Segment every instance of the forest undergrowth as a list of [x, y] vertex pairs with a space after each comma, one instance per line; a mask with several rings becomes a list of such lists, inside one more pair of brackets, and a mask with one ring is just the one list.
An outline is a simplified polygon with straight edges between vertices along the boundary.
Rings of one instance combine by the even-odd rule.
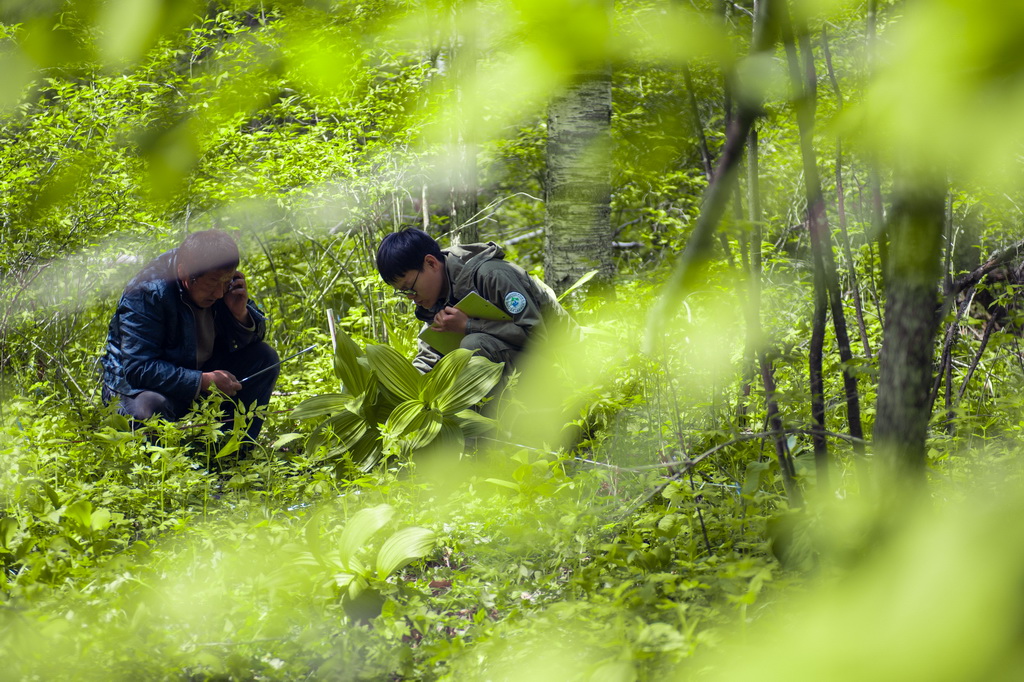
[[[583, 300], [576, 313], [598, 339], [531, 384], [527, 369], [510, 387], [493, 434], [466, 440], [464, 447], [409, 448], [407, 433], [368, 471], [323, 445], [307, 447], [314, 422], [291, 415], [304, 400], [337, 389], [339, 377], [326, 332], [306, 334], [321, 350], [285, 368], [258, 448], [240, 458], [236, 433], [222, 433], [217, 419], [228, 404], [210, 400], [182, 423], [155, 422], [133, 432], [124, 418], [94, 401], [71, 402], [40, 384], [4, 404], [0, 558], [4, 566], [1, 636], [8, 679], [609, 679], [714, 678], [720, 666], [707, 656], [745, 639], [734, 634], [785, 611], [790, 600], [856, 566], [878, 537], [877, 515], [844, 515], [846, 536], [830, 536], [829, 498], [857, 498], [859, 482], [851, 454], [835, 459], [836, 490], [814, 497], [813, 458], [798, 427], [788, 436], [802, 484], [815, 501], [804, 511], [790, 510], [769, 437], [755, 413], [737, 430], [730, 387], [722, 372], [738, 349], [722, 342], [730, 330], [683, 321], [672, 337], [684, 341], [657, 360], [628, 350], [638, 333], [615, 303]], [[939, 496], [962, 497], [976, 467], [955, 451], [933, 451]], [[696, 318], [722, 301], [711, 293], [690, 310]], [[401, 323], [396, 316], [388, 325], [401, 346]], [[361, 348], [373, 342], [353, 332]]]
[[[710, 429], [716, 409], [671, 377], [678, 369], [619, 350], [632, 331], [600, 334], [597, 345], [560, 369], [572, 390], [552, 389], [552, 381], [514, 381], [496, 433], [467, 440], [465, 448], [392, 449], [368, 472], [322, 447], [306, 447], [311, 425], [290, 415], [302, 401], [338, 386], [327, 333], [312, 336], [322, 349], [311, 360], [285, 367], [259, 447], [240, 458], [235, 434], [221, 432], [217, 417], [228, 404], [210, 400], [182, 423], [155, 422], [133, 432], [124, 418], [94, 401], [69, 402], [40, 385], [4, 404], [1, 553], [4, 568], [2, 640], [11, 679], [213, 678], [260, 679], [534, 679], [533, 674], [601, 679], [658, 679], [705, 647], [714, 647], [727, 624], [755, 619], [793, 579], [769, 552], [765, 524], [787, 505], [761, 441]], [[716, 446], [722, 449], [694, 465], [687, 461]], [[417, 528], [420, 549], [408, 550]]]

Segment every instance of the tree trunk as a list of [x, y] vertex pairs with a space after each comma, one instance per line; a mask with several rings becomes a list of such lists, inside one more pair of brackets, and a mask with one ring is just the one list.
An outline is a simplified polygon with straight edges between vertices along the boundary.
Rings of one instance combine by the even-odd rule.
[[[762, 114], [762, 102], [747, 100], [740, 102], [736, 116], [731, 120], [722, 152], [712, 180], [705, 194], [699, 217], [681, 256], [666, 285], [664, 292], [651, 311], [643, 348], [649, 351], [660, 336], [665, 320], [675, 313], [683, 297], [700, 279], [712, 249], [715, 230], [728, 204], [739, 163], [742, 159], [745, 144], [756, 120]], [[802, 506], [802, 496], [795, 480], [795, 469], [788, 451], [776, 400], [772, 368], [764, 353], [759, 353], [759, 363], [766, 396], [769, 421], [775, 434], [776, 455], [791, 507]], [[762, 0], [757, 3], [751, 51], [752, 55], [765, 54], [774, 46], [778, 25], [773, 0]]]
[[[799, 129], [807, 200], [807, 217], [812, 247], [815, 276], [816, 302], [819, 296], [829, 301], [839, 355], [843, 365], [843, 379], [849, 430], [856, 452], [863, 455], [863, 438], [857, 382], [849, 367], [852, 356], [828, 222], [813, 142], [816, 111], [816, 77], [811, 43], [807, 27], [801, 24], [796, 31], [787, 31], [786, 50], [795, 93], [795, 105]], [[823, 437], [815, 440], [815, 450], [819, 476], [825, 471], [826, 453]], [[821, 413], [815, 420], [814, 429], [824, 432], [823, 394], [821, 400]], [[798, 36], [803, 59], [802, 69], [795, 45]], [[815, 399], [813, 385], [815, 380], [812, 375], [812, 403]], [[816, 407], [812, 404], [812, 414]]]
[[474, 220], [477, 213], [478, 171], [477, 164], [478, 146], [471, 132], [474, 126], [466, 118], [469, 108], [464, 106], [465, 90], [464, 85], [474, 78], [476, 66], [476, 49], [472, 37], [472, 30], [464, 34], [458, 32], [459, 12], [474, 13], [476, 4], [472, 2], [460, 10], [456, 4], [452, 11], [453, 34], [451, 39], [452, 51], [452, 67], [455, 84], [454, 92], [457, 101], [456, 112], [456, 124], [453, 128], [451, 141], [449, 214], [451, 222], [451, 244], [475, 243], [480, 240], [478, 225]]
[[877, 413], [874, 435], [875, 451], [894, 475], [893, 481], [923, 482], [926, 457], [926, 435], [930, 412], [929, 393], [938, 319], [944, 203], [942, 190], [914, 188], [905, 190], [894, 205], [890, 231], [889, 269], [886, 273], [886, 306], [880, 362]]
[[613, 233], [610, 220], [611, 172], [611, 72], [606, 69], [581, 75], [550, 103], [548, 121], [546, 197], [546, 226], [545, 279], [556, 292], [562, 292], [590, 270], [598, 269], [600, 278], [607, 280], [613, 275], [612, 249]]
[[[873, 355], [866, 327], [855, 261], [849, 237], [845, 198], [843, 171], [844, 158], [843, 153], [842, 140], [837, 138], [836, 145], [835, 179], [836, 185], [837, 213], [842, 245], [848, 264], [849, 271], [850, 287], [861, 340], [865, 356], [870, 359]], [[829, 45], [827, 28], [822, 29], [822, 45], [829, 78], [834, 90], [839, 111], [843, 110], [843, 96], [834, 69]]]

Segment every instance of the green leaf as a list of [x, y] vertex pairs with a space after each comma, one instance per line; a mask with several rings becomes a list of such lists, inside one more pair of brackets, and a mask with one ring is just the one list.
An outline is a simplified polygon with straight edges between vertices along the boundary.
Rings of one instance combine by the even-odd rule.
[[741, 494], [747, 496], [754, 494], [760, 486], [762, 474], [770, 468], [770, 463], [753, 461], [748, 463], [746, 467], [744, 481]]
[[472, 437], [493, 436], [496, 429], [496, 423], [494, 419], [482, 415], [472, 410], [463, 410], [452, 417], [460, 426], [465, 437]]
[[346, 408], [352, 400], [351, 396], [340, 394], [332, 393], [311, 397], [302, 402], [291, 412], [291, 417], [295, 419], [305, 419], [338, 413]]
[[422, 376], [409, 361], [392, 348], [384, 345], [372, 345], [367, 347], [367, 356], [371, 366], [381, 383], [386, 388], [402, 400], [419, 399]]
[[369, 539], [389, 522], [394, 514], [394, 508], [386, 503], [372, 507], [365, 508], [355, 513], [347, 523], [340, 539], [340, 550], [342, 559], [349, 568], [357, 552], [366, 544]]
[[443, 415], [450, 415], [466, 409], [480, 402], [499, 382], [503, 371], [503, 364], [492, 362], [483, 357], [473, 356], [469, 360], [447, 390], [435, 400], [434, 405]]
[[573, 284], [559, 295], [557, 299], [559, 303], [574, 291], [588, 282], [600, 271], [596, 270], [591, 270], [583, 275]]
[[375, 429], [370, 429], [363, 436], [351, 449], [351, 456], [352, 460], [361, 471], [366, 472], [370, 470], [380, 459], [383, 449], [379, 431]]
[[10, 549], [10, 544], [19, 528], [19, 524], [17, 520], [10, 517], [5, 517], [0, 520], [0, 547], [6, 549]]
[[438, 435], [436, 444], [448, 449], [463, 453], [465, 446], [465, 438], [461, 427], [455, 419], [448, 417], [442, 420], [441, 428]]
[[271, 446], [272, 450], [280, 449], [289, 444], [303, 437], [302, 433], [293, 433], [282, 434]]
[[345, 410], [323, 421], [310, 435], [307, 441], [305, 451], [308, 456], [312, 456], [320, 446], [329, 445], [332, 449], [345, 451], [351, 449], [355, 444], [366, 432], [371, 427], [362, 417], [347, 410]]
[[237, 435], [232, 435], [218, 451], [214, 459], [219, 459], [238, 451], [241, 444]]
[[384, 430], [396, 436], [403, 436], [409, 431], [411, 426], [417, 418], [420, 415], [426, 410], [426, 406], [419, 399], [415, 399], [405, 401], [396, 407], [391, 413], [385, 423]]
[[109, 527], [112, 520], [112, 516], [109, 510], [101, 507], [94, 510], [91, 516], [90, 523], [90, 527], [94, 530], [100, 531], [105, 530]]
[[443, 421], [442, 416], [437, 412], [433, 410], [429, 410], [420, 413], [414, 420], [410, 427], [408, 440], [412, 449], [415, 450], [426, 446], [432, 443], [442, 429]]
[[435, 402], [451, 388], [473, 355], [473, 350], [460, 348], [445, 354], [436, 365], [424, 378], [420, 397], [427, 405], [436, 407]]
[[511, 489], [517, 492], [520, 492], [521, 488], [519, 484], [512, 482], [500, 479], [492, 478], [488, 478], [484, 480], [490, 483]]
[[334, 366], [335, 374], [340, 381], [343, 389], [354, 395], [358, 395], [364, 392], [366, 388], [370, 383], [370, 373], [360, 360], [363, 354], [361, 350], [354, 340], [344, 332], [340, 330], [336, 330], [335, 340], [336, 344], [335, 349]]
[[376, 570], [377, 578], [382, 580], [414, 560], [423, 557], [432, 551], [435, 543], [434, 534], [428, 529], [417, 527], [407, 527], [396, 532], [383, 544], [377, 555]]
[[66, 507], [63, 514], [67, 518], [71, 519], [83, 527], [87, 529], [91, 527], [92, 505], [90, 501], [86, 500], [79, 500]]

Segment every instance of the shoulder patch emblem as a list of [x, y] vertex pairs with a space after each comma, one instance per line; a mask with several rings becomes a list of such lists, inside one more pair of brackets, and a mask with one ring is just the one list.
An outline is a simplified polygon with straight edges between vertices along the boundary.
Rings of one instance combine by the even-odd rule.
[[518, 314], [527, 308], [527, 300], [524, 295], [516, 291], [512, 291], [507, 294], [504, 299], [504, 304], [507, 311], [512, 314]]

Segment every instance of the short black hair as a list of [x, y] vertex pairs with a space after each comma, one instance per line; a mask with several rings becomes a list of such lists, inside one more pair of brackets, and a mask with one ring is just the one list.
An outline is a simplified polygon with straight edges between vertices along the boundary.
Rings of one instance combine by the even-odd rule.
[[398, 280], [406, 273], [413, 270], [418, 271], [422, 270], [425, 257], [430, 254], [443, 262], [443, 257], [439, 244], [423, 230], [408, 228], [387, 235], [381, 242], [376, 253], [376, 266], [380, 275], [384, 282], [390, 284]]
[[231, 235], [221, 230], [212, 229], [191, 233], [187, 236], [177, 250], [176, 256], [178, 264], [183, 267], [185, 276], [192, 278], [200, 277], [209, 271], [237, 268], [240, 260], [238, 247]]

